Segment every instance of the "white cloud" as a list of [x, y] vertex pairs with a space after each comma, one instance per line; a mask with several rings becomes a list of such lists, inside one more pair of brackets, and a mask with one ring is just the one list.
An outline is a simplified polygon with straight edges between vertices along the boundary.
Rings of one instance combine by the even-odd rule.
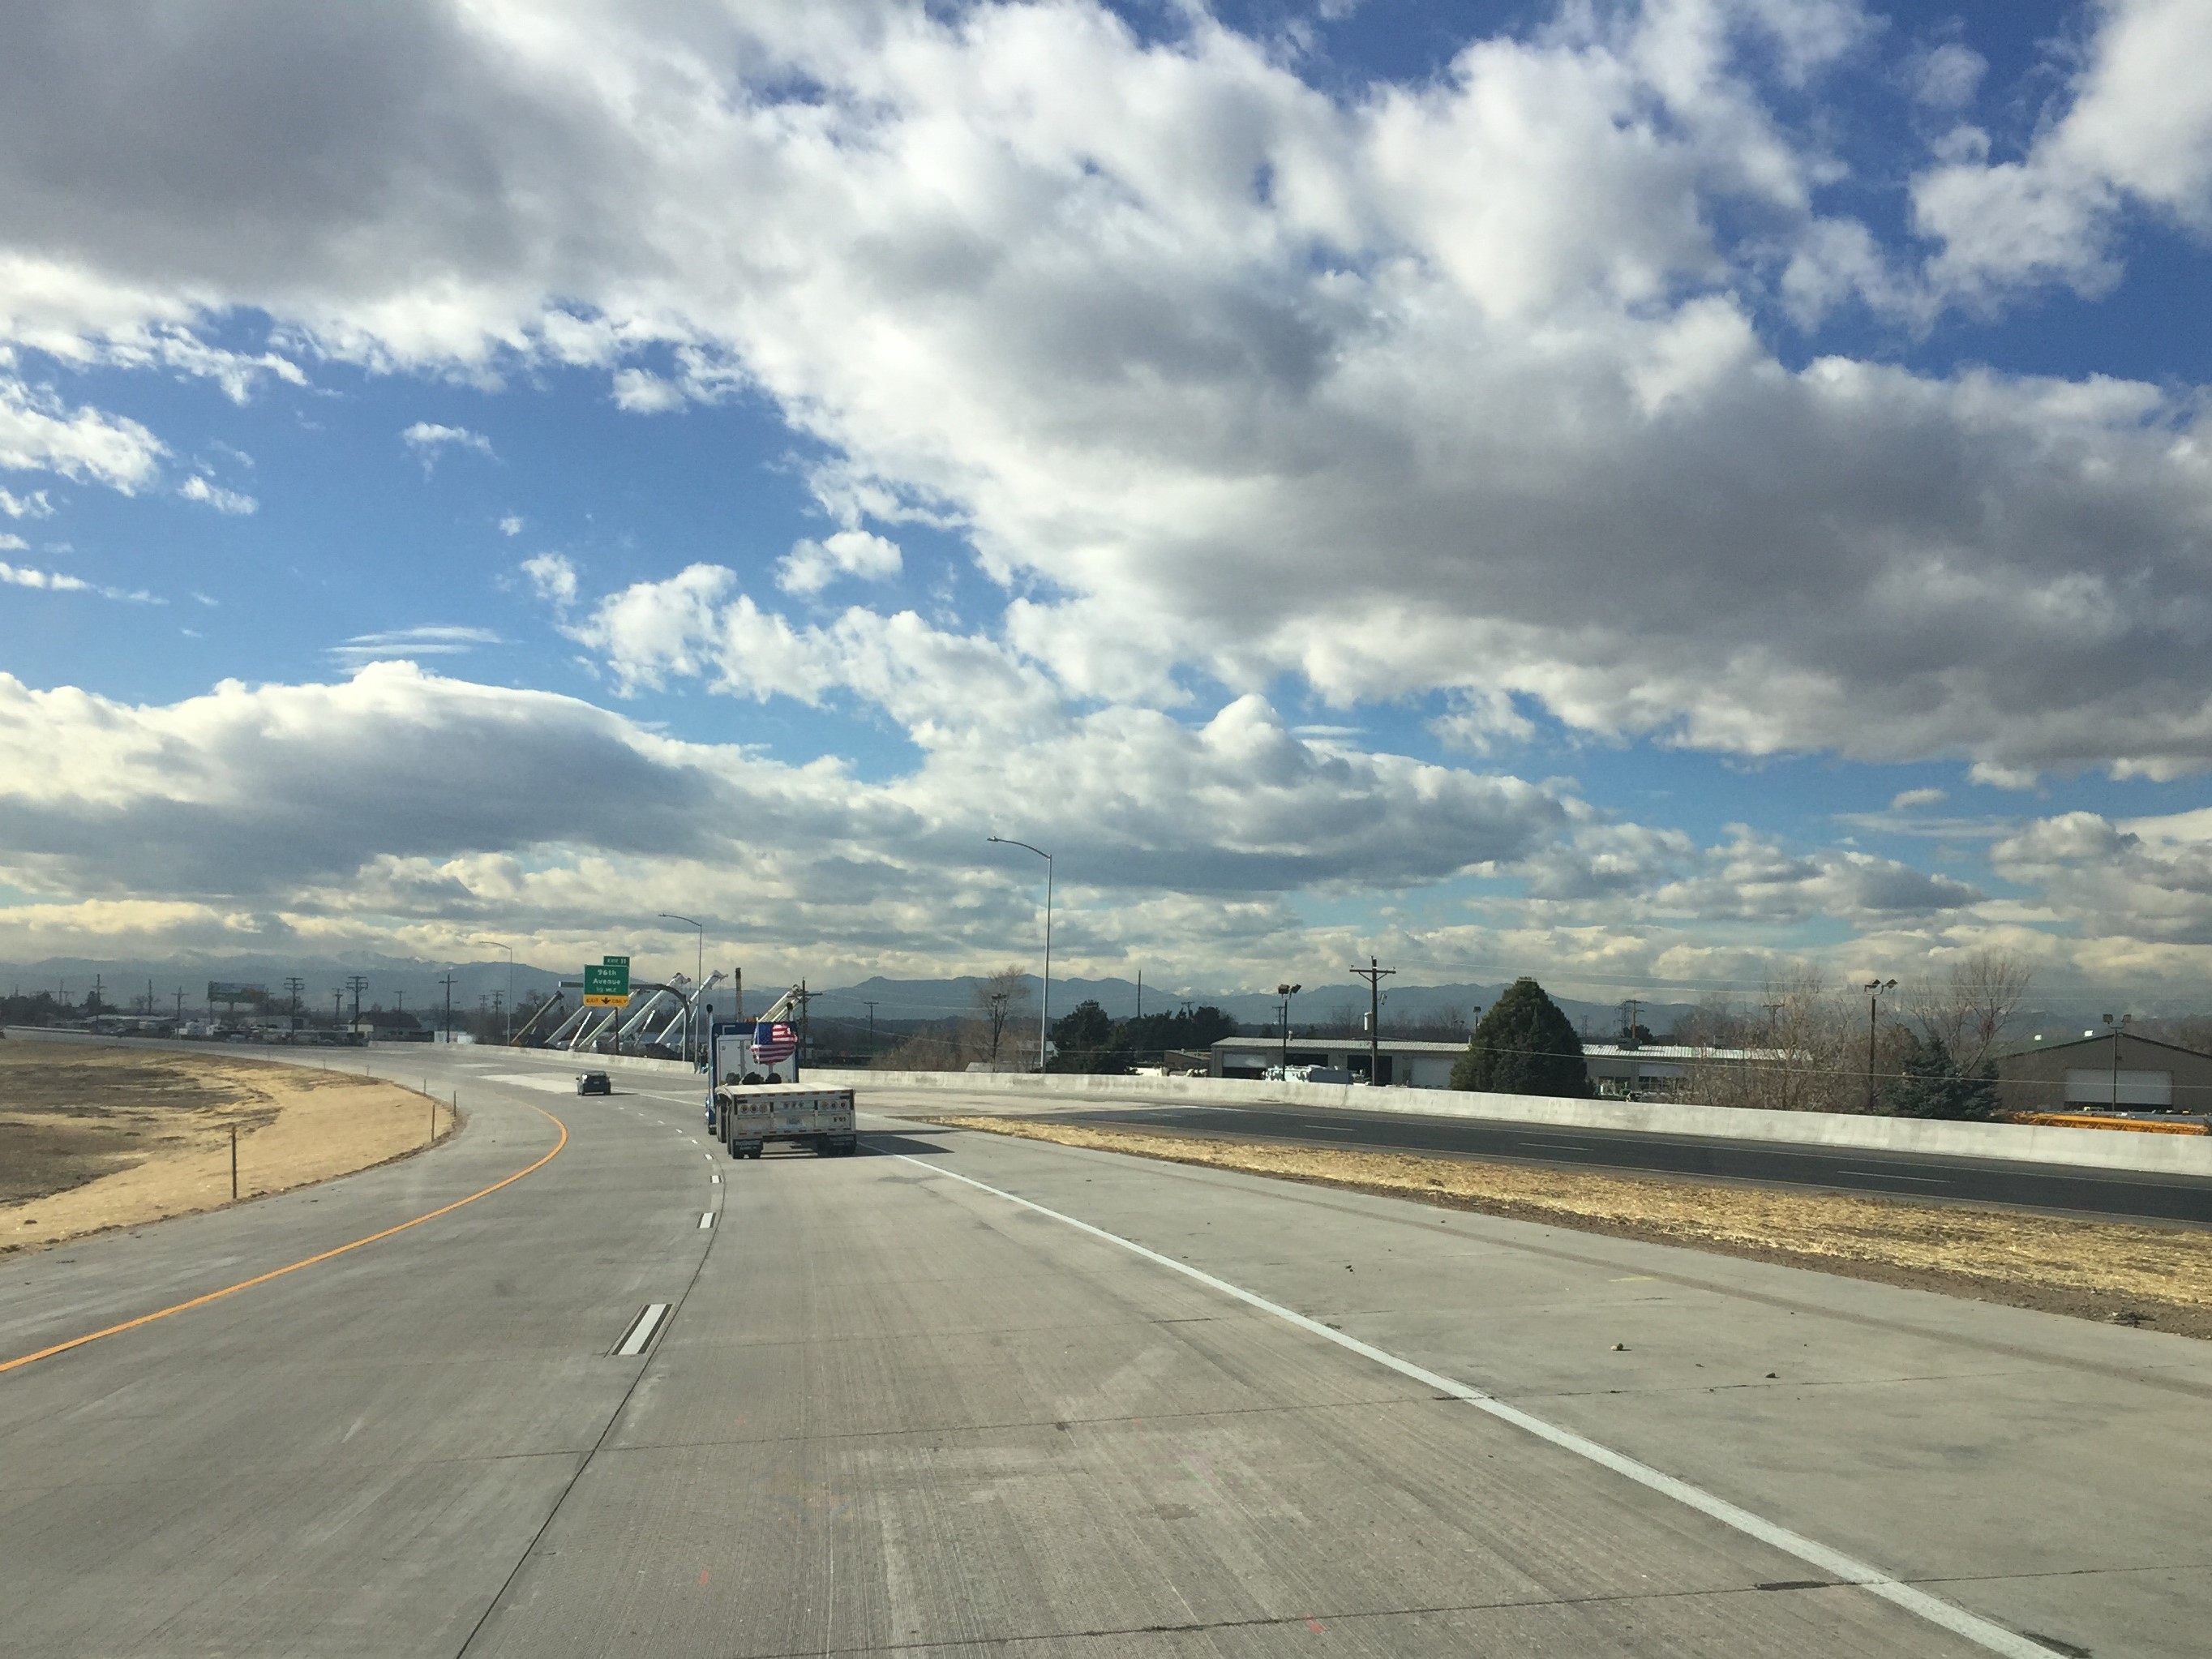
[[[150, 431], [135, 421], [85, 406], [70, 410], [51, 388], [32, 386], [19, 379], [0, 374], [0, 468], [53, 471], [73, 480], [93, 479], [125, 495], [132, 494], [153, 482], [166, 448]], [[15, 505], [9, 506], [9, 516], [20, 516]], [[29, 498], [43, 505], [42, 493]]]
[[1913, 183], [1912, 204], [1919, 229], [1943, 244], [1929, 270], [1937, 289], [1984, 304], [2012, 286], [2057, 283], [2093, 295], [2110, 287], [2121, 270], [2112, 246], [2123, 211], [2130, 203], [2148, 208], [2200, 237], [2212, 239], [2212, 12], [2198, 0], [2102, 0], [2095, 34], [2072, 84], [2070, 106], [2061, 118], [2039, 131], [2022, 159], [1992, 164], [1971, 155], [1928, 171]]
[[490, 440], [485, 435], [464, 428], [418, 421], [401, 432], [402, 441], [421, 458], [426, 472], [432, 469], [439, 454], [447, 448], [466, 449], [495, 459]]
[[0, 534], [0, 550], [25, 550], [29, 544], [21, 537], [12, 534]]
[[571, 561], [558, 553], [543, 553], [523, 562], [520, 568], [529, 579], [538, 597], [563, 609], [574, 604], [578, 593], [578, 574]]
[[228, 515], [248, 515], [257, 511], [258, 504], [254, 497], [216, 485], [203, 476], [195, 474], [186, 479], [179, 489], [179, 494], [185, 499], [210, 506], [219, 513]]
[[[1814, 748], [1884, 761], [1944, 757], [2008, 781], [2085, 764], [2168, 777], [2212, 764], [2212, 663], [2201, 645], [2212, 476], [2198, 392], [2109, 380], [1924, 374], [1770, 339], [1773, 305], [1814, 320], [1852, 292], [1901, 313], [1936, 301], [1867, 226], [1825, 208], [1838, 179], [1824, 75], [1880, 43], [1860, 7], [1737, 0], [1562, 9], [1522, 33], [1471, 41], [1433, 78], [1334, 97], [1298, 78], [1297, 62], [1193, 10], [1181, 36], [1139, 35], [1101, 7], [728, 8], [683, 15], [613, 7], [355, 9], [338, 23], [221, 10], [96, 46], [58, 13], [16, 32], [19, 97], [0, 103], [0, 210], [17, 338], [183, 328], [266, 309], [278, 352], [489, 381], [551, 363], [591, 367], [629, 408], [749, 393], [781, 410], [840, 523], [924, 518], [963, 532], [1012, 599], [980, 641], [864, 611], [799, 629], [707, 570], [636, 587], [579, 625], [630, 684], [697, 672], [734, 690], [887, 698], [925, 731], [956, 731], [944, 688], [970, 674], [1025, 720], [1068, 697], [1168, 709], [1218, 683], [1220, 705], [1287, 681], [1336, 705], [1443, 692], [1449, 739], [1474, 749], [1521, 740], [1520, 720], [1753, 755]], [[2010, 180], [1961, 137], [1922, 184], [1943, 290], [2002, 295], [2018, 272], [2094, 267], [2116, 201], [2197, 222], [2202, 185], [2190, 8], [2141, 0], [2108, 9], [2069, 104]], [[1920, 60], [1922, 94], [1958, 107], [1973, 66], [1939, 49]], [[422, 423], [410, 447], [428, 458], [481, 434]], [[179, 184], [147, 192], [142, 161], [158, 144]], [[210, 99], [204, 63], [233, 65], [229, 97]], [[880, 641], [896, 672], [854, 660]]]
[[511, 538], [520, 535], [526, 527], [526, 521], [519, 515], [509, 514], [501, 518], [497, 525], [501, 535]]
[[[165, 602], [145, 590], [125, 590], [91, 582], [74, 575], [0, 562], [0, 585], [60, 592], [83, 592], [126, 603], [158, 605]], [[0, 547], [21, 548], [23, 544], [18, 538], [0, 538]]]
[[[58, 591], [95, 591], [93, 585], [74, 576], [0, 562], [0, 582], [22, 587]], [[20, 547], [20, 539], [10, 538], [11, 541]]]
[[1948, 799], [1948, 793], [1942, 789], [1935, 787], [1908, 788], [1897, 793], [1888, 805], [1891, 811], [1906, 811], [1940, 804]]
[[1911, 90], [1918, 102], [1938, 111], [1953, 112], [1972, 102], [1988, 69], [1987, 59], [1965, 45], [1954, 41], [1936, 45], [1908, 65]]
[[880, 536], [857, 530], [845, 530], [821, 540], [803, 539], [796, 543], [778, 564], [777, 585], [786, 592], [805, 595], [817, 594], [833, 581], [848, 576], [864, 580], [885, 580], [897, 578], [902, 567], [900, 546]]
[[627, 411], [635, 413], [662, 413], [679, 408], [687, 401], [683, 388], [644, 369], [631, 368], [617, 371], [612, 378], [612, 392], [617, 406]]
[[30, 518], [40, 519], [51, 516], [53, 510], [46, 492], [41, 489], [20, 497], [3, 489], [0, 489], [0, 513], [15, 519]]
[[352, 670], [374, 662], [466, 654], [478, 646], [504, 643], [496, 631], [479, 627], [447, 624], [432, 624], [356, 635], [328, 650], [331, 658]]

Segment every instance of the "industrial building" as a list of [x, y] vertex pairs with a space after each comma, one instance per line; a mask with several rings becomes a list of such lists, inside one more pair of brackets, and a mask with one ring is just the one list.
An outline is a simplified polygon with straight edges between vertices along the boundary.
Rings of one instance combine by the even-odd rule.
[[2166, 1111], [2199, 1115], [2212, 1112], [2212, 1056], [2135, 1034], [2123, 1028], [2059, 1042], [2041, 1042], [1999, 1058], [1997, 1092], [2004, 1109], [2015, 1112]]
[[[1779, 1057], [1769, 1050], [1716, 1049], [1665, 1044], [1585, 1044], [1583, 1055], [1593, 1088], [1601, 1097], [1666, 1099], [1678, 1094], [1693, 1064], [1746, 1063]], [[1316, 1080], [1367, 1081], [1370, 1048], [1364, 1037], [1302, 1037], [1293, 1035], [1286, 1046], [1280, 1036], [1224, 1038], [1212, 1046], [1211, 1076], [1258, 1079], [1273, 1066], [1314, 1067], [1342, 1075]], [[1452, 1066], [1468, 1052], [1466, 1043], [1383, 1038], [1377, 1045], [1378, 1082], [1384, 1086], [1449, 1089]]]

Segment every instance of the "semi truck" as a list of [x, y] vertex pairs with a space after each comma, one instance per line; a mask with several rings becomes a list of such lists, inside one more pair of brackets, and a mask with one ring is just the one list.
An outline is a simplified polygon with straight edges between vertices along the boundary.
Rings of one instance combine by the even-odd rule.
[[816, 1088], [800, 1083], [798, 1036], [782, 1018], [793, 999], [780, 1000], [761, 1020], [716, 1022], [709, 1039], [706, 1127], [734, 1158], [759, 1158], [767, 1142], [779, 1141], [810, 1146], [820, 1155], [848, 1155], [856, 1149], [854, 1094], [850, 1088]]

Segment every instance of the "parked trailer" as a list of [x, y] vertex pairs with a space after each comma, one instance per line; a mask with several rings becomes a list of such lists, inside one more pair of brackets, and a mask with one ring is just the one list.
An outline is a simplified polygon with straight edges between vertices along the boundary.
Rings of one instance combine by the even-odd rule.
[[740, 1083], [718, 1086], [714, 1094], [714, 1130], [732, 1157], [758, 1158], [766, 1142], [781, 1141], [809, 1146], [820, 1156], [850, 1155], [856, 1148], [854, 1093], [850, 1088], [822, 1088], [799, 1085], [746, 1085]]

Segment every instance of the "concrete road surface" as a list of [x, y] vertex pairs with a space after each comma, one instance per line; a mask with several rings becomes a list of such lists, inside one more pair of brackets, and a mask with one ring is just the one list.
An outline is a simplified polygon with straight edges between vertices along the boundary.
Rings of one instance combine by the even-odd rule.
[[897, 1098], [868, 1100], [866, 1157], [714, 1157], [690, 1087], [659, 1079], [579, 1101], [542, 1068], [481, 1054], [410, 1066], [461, 1091], [468, 1131], [439, 1152], [313, 1191], [0, 1262], [0, 1363], [325, 1252], [465, 1197], [542, 1158], [568, 1127], [561, 1154], [521, 1181], [401, 1233], [0, 1376], [0, 1648], [30, 1654], [794, 1654], [2202, 1655], [2212, 1605], [2203, 1522], [2212, 1349], [2184, 1340], [1340, 1193], [901, 1123]]

